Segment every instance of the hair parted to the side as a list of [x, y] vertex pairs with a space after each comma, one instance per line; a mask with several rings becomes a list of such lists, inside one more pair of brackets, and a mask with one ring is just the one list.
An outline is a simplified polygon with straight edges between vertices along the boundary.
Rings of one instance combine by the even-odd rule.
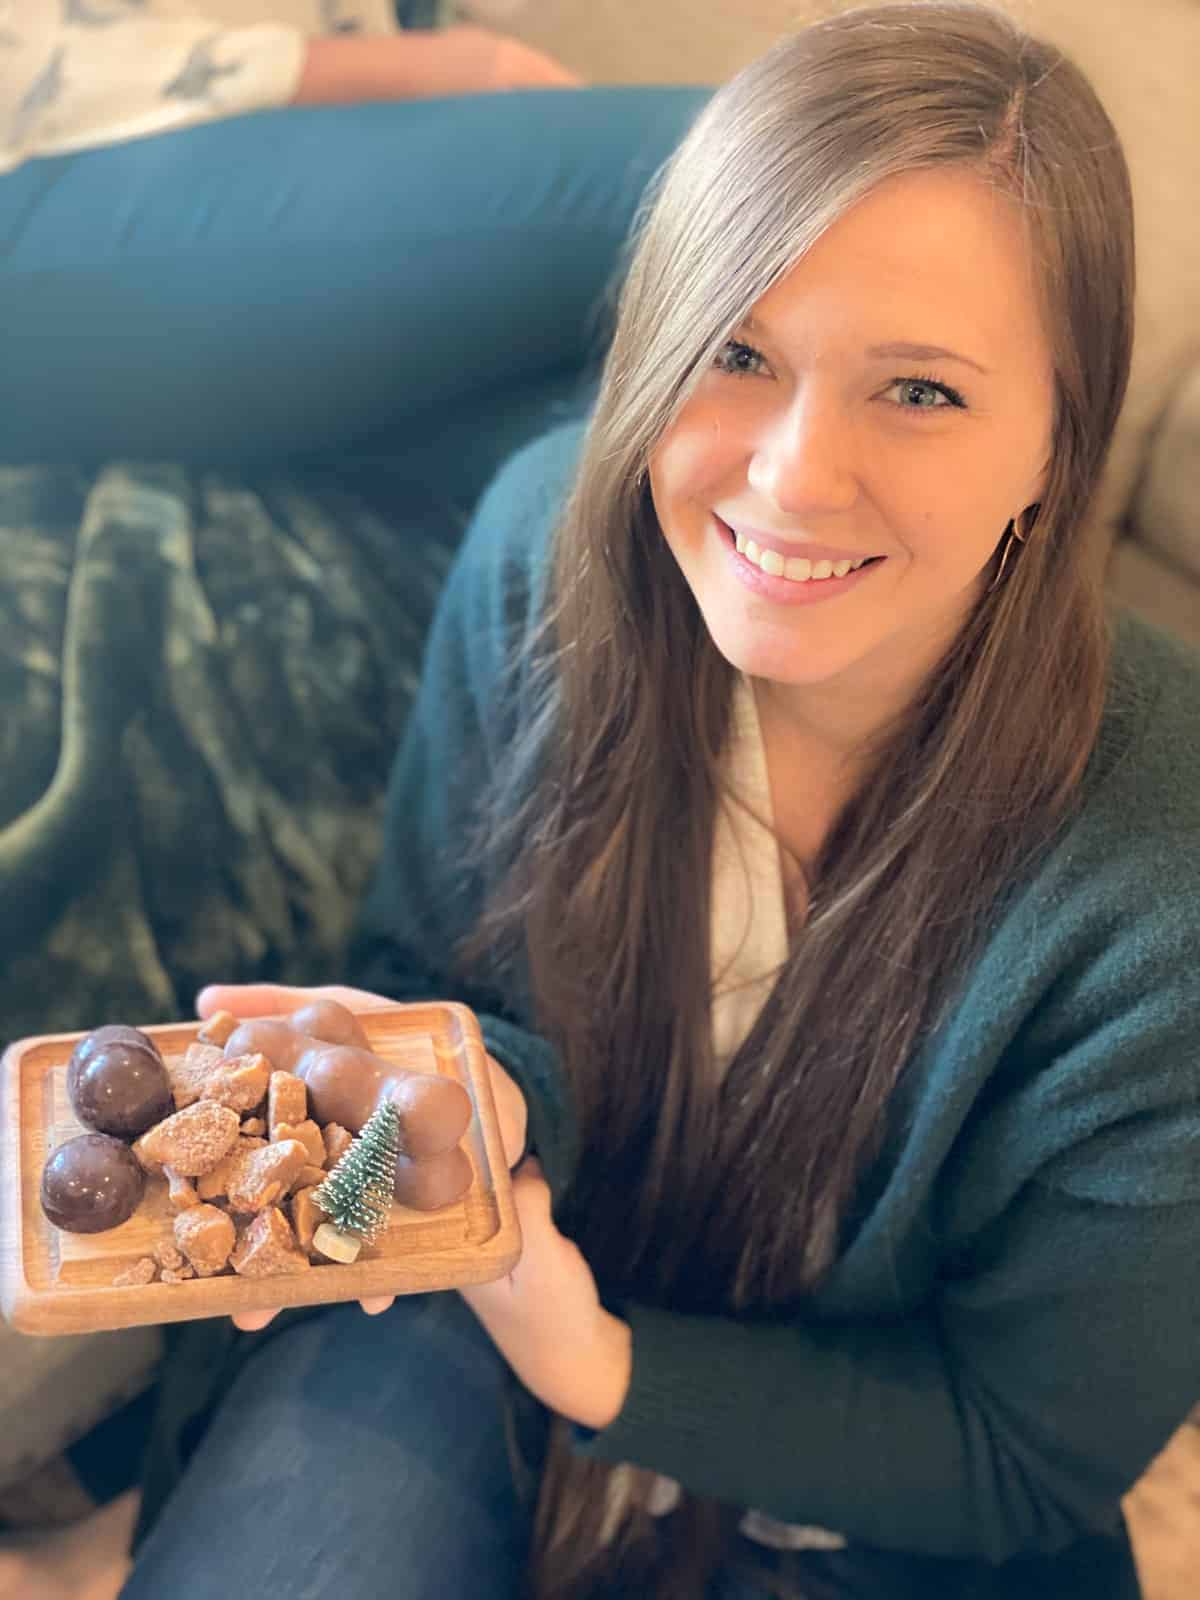
[[[562, 1217], [595, 1271], [602, 1292], [701, 1311], [751, 1310], [803, 1300], [837, 1256], [859, 1182], [878, 1149], [897, 1078], [934, 1027], [998, 903], [1070, 815], [1097, 735], [1106, 690], [1108, 637], [1103, 598], [1083, 529], [1125, 390], [1133, 335], [1132, 198], [1118, 136], [1090, 86], [1074, 64], [993, 8], [935, 1], [845, 11], [788, 37], [716, 93], [667, 167], [642, 220], [583, 457], [556, 538], [551, 607], [538, 643], [543, 712], [515, 748], [486, 830], [509, 866], [474, 948], [521, 945], [542, 1029], [560, 1049], [581, 1116], [581, 1162]], [[722, 344], [758, 300], [847, 209], [888, 176], [947, 163], [972, 170], [1019, 202], [1035, 263], [1056, 378], [1052, 458], [1036, 524], [995, 587], [983, 596], [921, 697], [873, 751], [871, 773], [842, 812], [810, 874], [810, 910], [765, 1010], [721, 1081], [712, 1066], [708, 932], [710, 858], [732, 681], [658, 528], [645, 475], [651, 452]], [[650, 1519], [635, 1493], [613, 1536], [605, 1468], [577, 1461], [558, 1436], [543, 1480], [530, 1593], [546, 1600], [618, 1591], [673, 1600], [700, 1594], [723, 1549], [732, 1513], [688, 1497], [668, 1519]]]

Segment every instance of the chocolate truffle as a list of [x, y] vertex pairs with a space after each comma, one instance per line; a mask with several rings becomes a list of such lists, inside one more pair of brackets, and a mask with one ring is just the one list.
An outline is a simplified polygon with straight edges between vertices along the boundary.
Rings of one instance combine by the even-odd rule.
[[145, 1175], [130, 1147], [118, 1139], [93, 1132], [71, 1139], [52, 1152], [42, 1173], [41, 1206], [49, 1221], [62, 1230], [78, 1233], [92, 1233], [114, 1228], [130, 1218], [142, 1198]]
[[95, 1030], [78, 1043], [68, 1065], [66, 1089], [78, 1120], [97, 1132], [133, 1140], [175, 1110], [169, 1078], [163, 1059], [153, 1042], [136, 1028], [112, 1024]]

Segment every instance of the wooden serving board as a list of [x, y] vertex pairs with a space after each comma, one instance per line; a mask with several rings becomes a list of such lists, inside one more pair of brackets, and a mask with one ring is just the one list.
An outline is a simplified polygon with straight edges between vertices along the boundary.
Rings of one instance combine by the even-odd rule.
[[[0, 1304], [9, 1323], [23, 1333], [57, 1335], [218, 1316], [272, 1307], [287, 1307], [451, 1288], [498, 1278], [510, 1270], [520, 1256], [520, 1234], [490, 1084], [483, 1041], [473, 1011], [456, 1004], [395, 1005], [359, 1014], [373, 1052], [413, 1072], [441, 1072], [459, 1081], [471, 1095], [474, 1115], [462, 1143], [475, 1171], [471, 1187], [461, 1200], [434, 1212], [415, 1211], [394, 1202], [388, 1227], [351, 1265], [317, 1261], [310, 1270], [256, 1279], [232, 1274], [181, 1282], [115, 1287], [113, 1279], [173, 1234], [165, 1180], [148, 1178], [144, 1197], [136, 1213], [118, 1228], [88, 1235], [60, 1231], [45, 1218], [39, 1198], [43, 1167], [52, 1149], [86, 1130], [75, 1117], [66, 1094], [66, 1065], [81, 1034], [35, 1037], [13, 1043], [0, 1062], [0, 1162]], [[202, 1023], [144, 1027], [165, 1057], [183, 1055]]]

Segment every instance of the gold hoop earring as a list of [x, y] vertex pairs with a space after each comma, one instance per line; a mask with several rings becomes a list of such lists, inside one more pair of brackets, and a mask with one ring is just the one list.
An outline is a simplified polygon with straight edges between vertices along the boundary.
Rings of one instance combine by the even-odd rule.
[[997, 588], [1001, 581], [1015, 540], [1023, 541], [1016, 531], [1014, 520], [1010, 519], [1005, 531], [1005, 540], [1000, 563], [992, 583], [989, 587], [988, 593], [992, 592]]
[[1035, 503], [1025, 508], [1019, 519], [1023, 527], [1019, 530], [1017, 524], [1018, 519], [1010, 519], [1005, 531], [1005, 541], [998, 570], [988, 591], [990, 594], [999, 585], [1009, 558], [1014, 542], [1024, 545], [1040, 511], [1040, 503]]

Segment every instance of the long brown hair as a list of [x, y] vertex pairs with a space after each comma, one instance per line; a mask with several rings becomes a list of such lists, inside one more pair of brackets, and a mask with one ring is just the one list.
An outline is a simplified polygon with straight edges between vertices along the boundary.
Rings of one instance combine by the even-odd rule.
[[[556, 538], [549, 607], [534, 648], [543, 696], [495, 793], [485, 832], [507, 868], [474, 948], [521, 946], [541, 1027], [561, 1052], [580, 1120], [580, 1164], [559, 1218], [591, 1263], [603, 1293], [699, 1311], [747, 1311], [803, 1301], [837, 1258], [861, 1180], [880, 1147], [889, 1100], [906, 1063], [936, 1024], [1000, 900], [1071, 813], [1099, 727], [1107, 683], [1108, 637], [1097, 563], [1086, 547], [1085, 522], [1126, 386], [1132, 336], [1133, 257], [1130, 185], [1117, 135], [1087, 81], [1065, 57], [986, 6], [933, 2], [847, 11], [786, 38], [715, 94], [665, 171], [640, 226], [599, 396]], [[715, 1071], [710, 1033], [709, 878], [734, 672], [718, 654], [657, 525], [645, 475], [651, 452], [734, 327], [835, 219], [885, 177], [943, 163], [969, 168], [1020, 201], [1037, 271], [1056, 380], [1052, 457], [1034, 529], [899, 723], [891, 726], [809, 870], [809, 912], [762, 1013], [723, 1077]], [[617, 1592], [675, 1600], [699, 1594], [727, 1548], [734, 1512], [685, 1496], [680, 1509], [656, 1523], [641, 1506], [646, 1474], [614, 1530], [605, 1527], [608, 1469], [573, 1458], [559, 1430], [543, 1478], [529, 1591], [544, 1600]], [[614, 1192], [630, 1197], [619, 1226], [610, 1209]]]

